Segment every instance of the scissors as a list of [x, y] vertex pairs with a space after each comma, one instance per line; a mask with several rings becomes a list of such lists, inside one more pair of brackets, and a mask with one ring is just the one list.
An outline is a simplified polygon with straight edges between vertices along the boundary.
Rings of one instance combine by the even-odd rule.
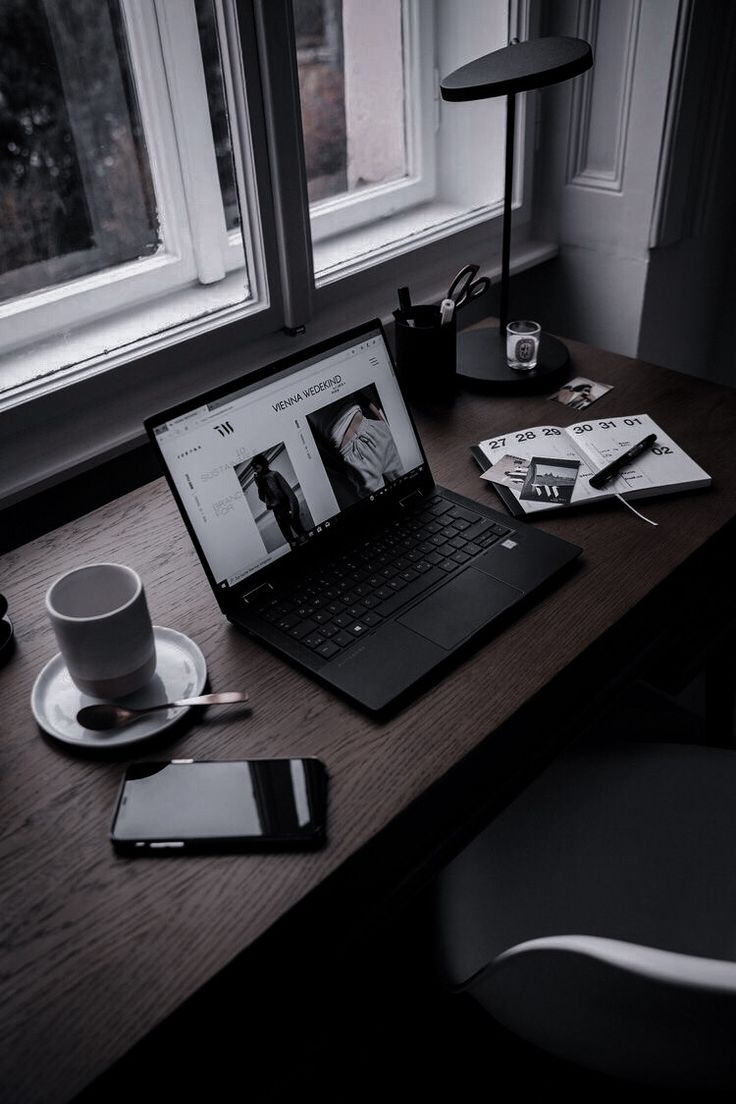
[[461, 269], [454, 278], [445, 297], [453, 300], [457, 308], [478, 297], [489, 289], [491, 282], [489, 278], [485, 277], [475, 278], [479, 270], [479, 266], [475, 264], [468, 264]]

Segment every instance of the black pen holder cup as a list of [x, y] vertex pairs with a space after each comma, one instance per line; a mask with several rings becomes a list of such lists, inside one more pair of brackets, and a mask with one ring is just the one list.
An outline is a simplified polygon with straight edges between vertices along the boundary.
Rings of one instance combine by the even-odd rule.
[[456, 390], [456, 342], [457, 332], [456, 313], [446, 324], [441, 324], [440, 308], [435, 305], [417, 305], [407, 312], [394, 310], [396, 363], [398, 378], [407, 395], [419, 401], [427, 400], [448, 399]]

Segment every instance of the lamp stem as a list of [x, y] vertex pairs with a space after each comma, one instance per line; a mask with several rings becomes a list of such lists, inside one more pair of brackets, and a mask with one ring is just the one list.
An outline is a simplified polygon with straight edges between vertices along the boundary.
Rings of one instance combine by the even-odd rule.
[[501, 336], [505, 337], [505, 330], [508, 320], [508, 302], [511, 229], [511, 208], [512, 202], [515, 132], [515, 94], [508, 94], [507, 100], [504, 196], [502, 243], [502, 261], [499, 318], [499, 331]]

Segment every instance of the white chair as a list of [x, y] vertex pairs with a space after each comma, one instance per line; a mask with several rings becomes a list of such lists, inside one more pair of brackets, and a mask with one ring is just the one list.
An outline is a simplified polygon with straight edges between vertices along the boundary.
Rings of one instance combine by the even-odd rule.
[[577, 748], [558, 758], [441, 873], [433, 897], [440, 966], [448, 984], [475, 997], [502, 1025], [545, 1050], [593, 1070], [653, 1086], [698, 1089], [736, 1087], [736, 751], [691, 745], [631, 743]]

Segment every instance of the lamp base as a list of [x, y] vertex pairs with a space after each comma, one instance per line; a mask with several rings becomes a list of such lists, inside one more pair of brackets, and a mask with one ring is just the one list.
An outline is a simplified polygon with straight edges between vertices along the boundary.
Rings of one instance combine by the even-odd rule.
[[459, 332], [457, 339], [457, 367], [456, 372], [459, 383], [470, 388], [507, 393], [523, 393], [550, 390], [568, 376], [569, 354], [565, 345], [557, 339], [545, 333], [541, 334], [537, 366], [533, 369], [525, 372], [509, 368], [506, 358], [506, 340], [495, 327]]

